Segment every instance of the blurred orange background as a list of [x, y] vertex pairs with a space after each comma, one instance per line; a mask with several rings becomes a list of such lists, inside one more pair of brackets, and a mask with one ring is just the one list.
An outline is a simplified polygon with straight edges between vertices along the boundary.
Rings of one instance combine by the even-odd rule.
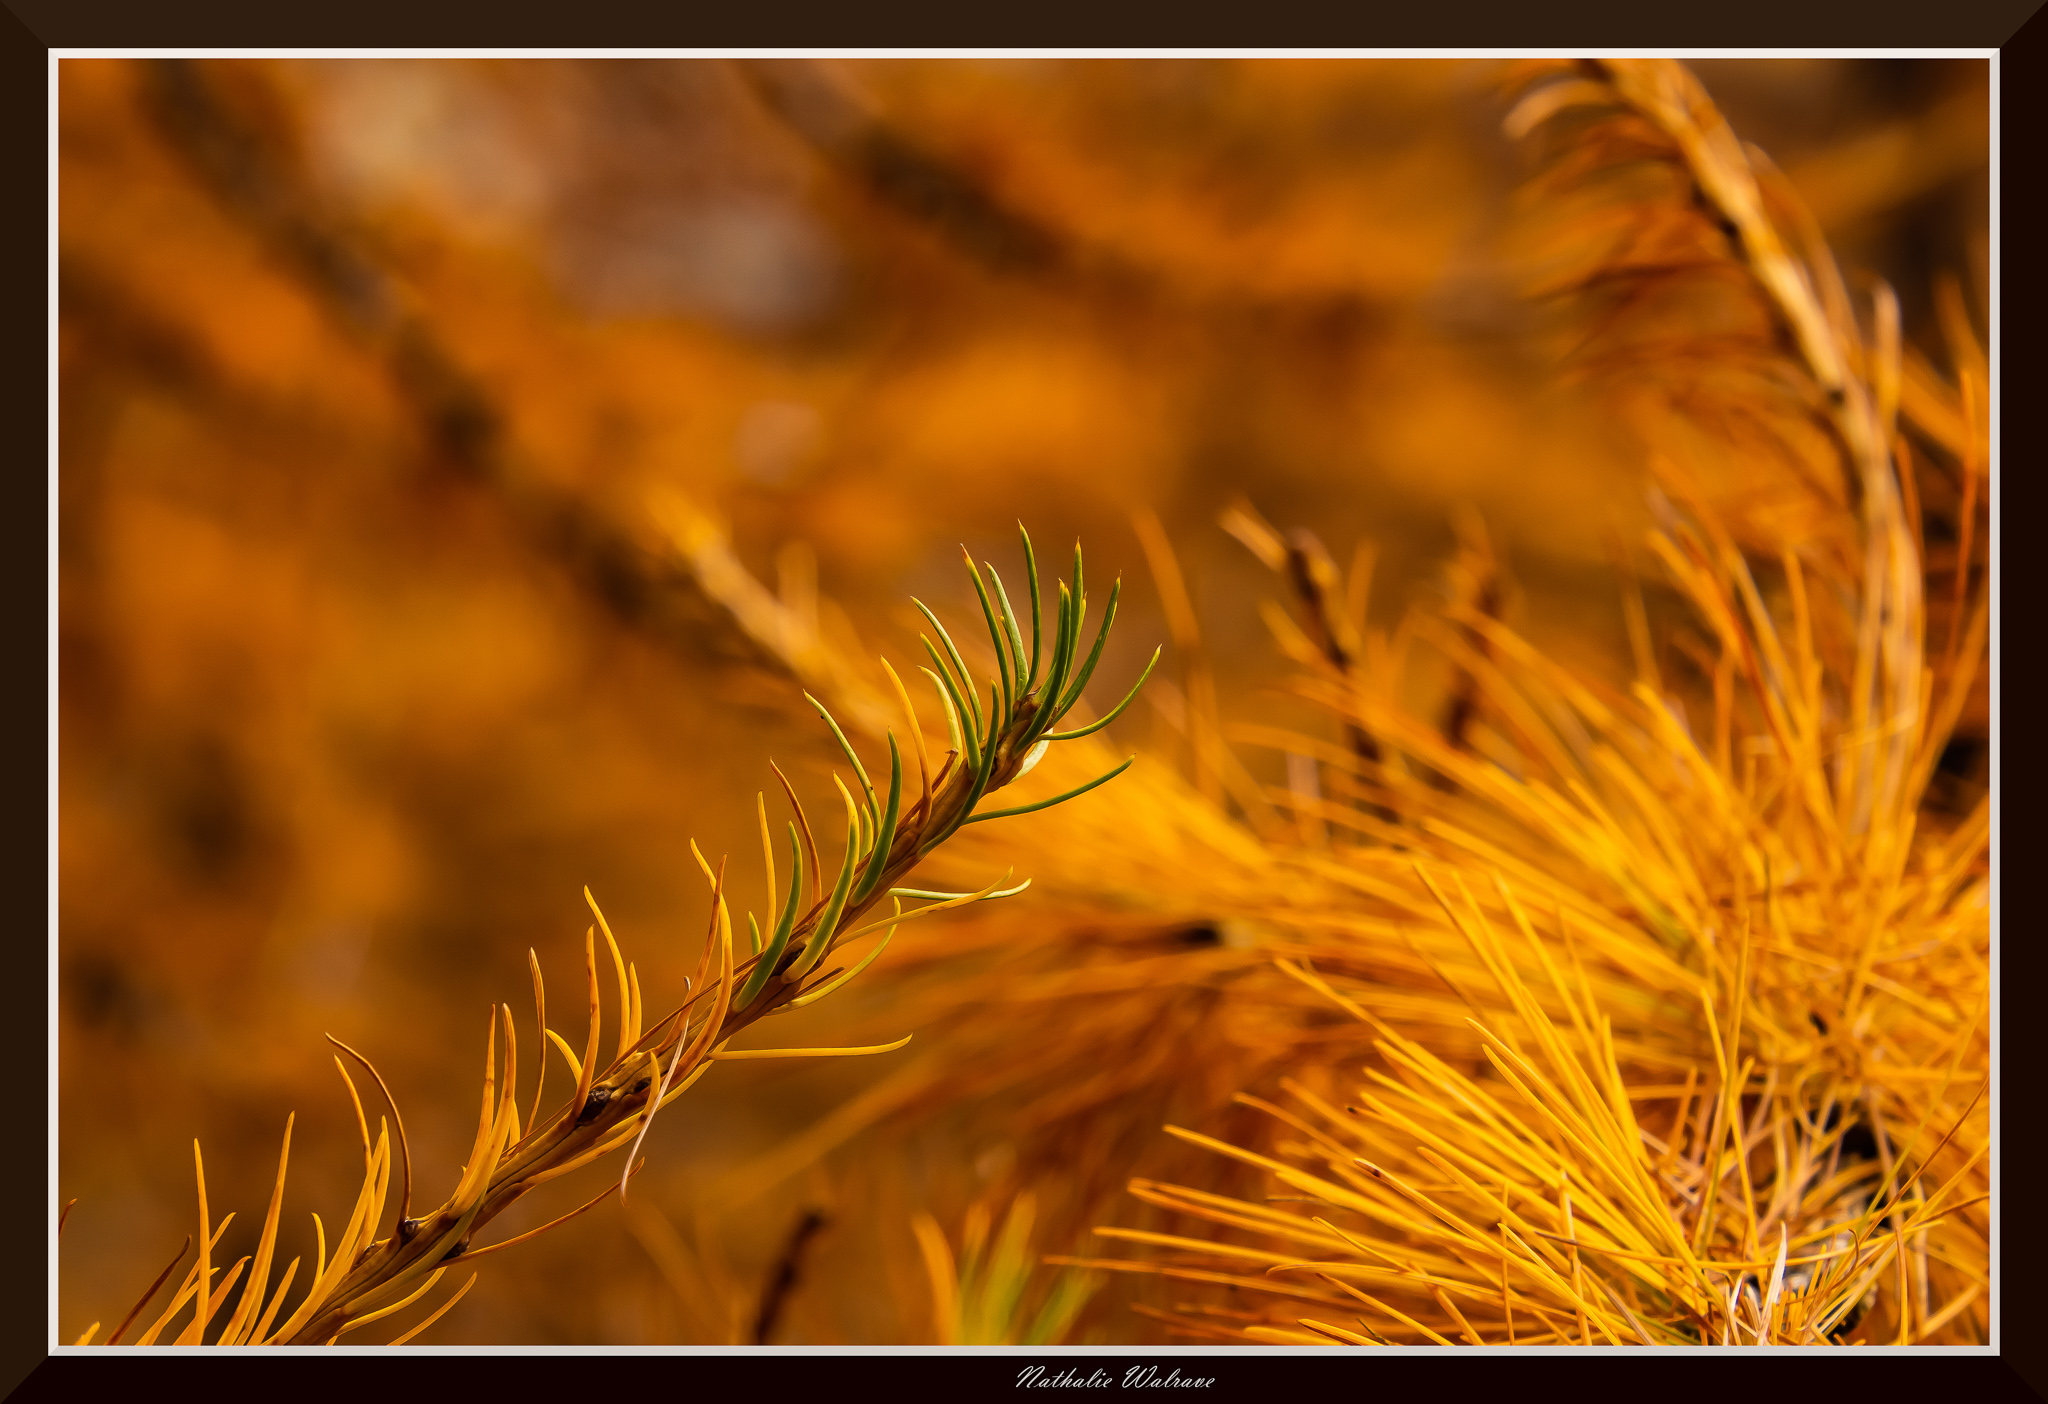
[[[1628, 647], [1611, 583], [1612, 547], [1645, 519], [1640, 443], [1559, 353], [1556, 329], [1524, 295], [1532, 238], [1494, 61], [67, 60], [60, 64], [60, 1198], [80, 1200], [61, 1241], [60, 1337], [122, 1314], [194, 1224], [190, 1140], [206, 1146], [209, 1198], [253, 1238], [287, 1113], [296, 1111], [285, 1251], [310, 1249], [309, 1205], [332, 1216], [354, 1191], [357, 1129], [323, 1032], [372, 1056], [405, 1109], [417, 1173], [432, 1187], [461, 1157], [485, 1008], [525, 1008], [529, 946], [558, 991], [576, 988], [587, 883], [654, 991], [675, 992], [697, 955], [706, 899], [687, 841], [745, 864], [772, 754], [810, 799], [828, 796], [829, 741], [793, 683], [688, 582], [650, 504], [677, 493], [725, 525], [740, 562], [793, 599], [819, 593], [824, 631], [855, 654], [913, 658], [912, 595], [960, 609], [959, 543], [1009, 568], [1019, 519], [1054, 560], [1079, 536], [1094, 580], [1124, 577], [1124, 607], [1094, 692], [1117, 697], [1170, 629], [1131, 518], [1155, 511], [1180, 558], [1226, 718], [1290, 719], [1258, 606], [1272, 579], [1215, 521], [1239, 497], [1282, 526], [1310, 525], [1342, 560], [1375, 543], [1374, 617], [1435, 586], [1462, 519], [1482, 520], [1513, 577], [1512, 621], [1556, 656], [1598, 667]], [[884, 1076], [876, 1061], [721, 1068], [654, 1128], [637, 1220], [612, 1205], [499, 1258], [427, 1342], [628, 1344], [749, 1339], [764, 1285], [803, 1211], [828, 1215], [772, 1335], [779, 1343], [929, 1340], [929, 1301], [908, 1223], [921, 1210], [948, 1224], [1017, 1158], [998, 1105], [876, 1120], [744, 1202], [729, 1179]], [[1939, 280], [1954, 275], [1981, 330], [1988, 286], [1988, 68], [1982, 61], [1798, 59], [1692, 64], [1740, 133], [1787, 171], [1842, 260], [1898, 288], [1908, 342], [1940, 361]], [[836, 1042], [850, 1029], [912, 1032], [885, 958], [858, 997], [793, 1016], [777, 1040]], [[1112, 734], [1160, 767], [1184, 763], [1172, 665]], [[1113, 1187], [1167, 1151], [1138, 1112], [1096, 1174]], [[1154, 1340], [1114, 1287], [1086, 1318], [1099, 1339]], [[905, 929], [908, 953], [983, 940], [966, 917]], [[500, 1237], [535, 1225], [603, 1185], [601, 1168], [560, 1203], [508, 1214]]]

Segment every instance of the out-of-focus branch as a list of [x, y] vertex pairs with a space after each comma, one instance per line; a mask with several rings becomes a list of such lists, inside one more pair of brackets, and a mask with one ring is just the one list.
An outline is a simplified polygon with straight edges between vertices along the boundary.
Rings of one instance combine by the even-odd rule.
[[224, 211], [255, 235], [312, 300], [379, 360], [443, 471], [481, 487], [495, 497], [531, 545], [559, 564], [621, 622], [675, 649], [695, 652], [709, 639], [736, 646], [751, 662], [780, 669], [783, 660], [736, 627], [684, 562], [657, 552], [574, 494], [532, 470], [488, 387], [468, 372], [399, 278], [312, 186], [276, 140], [235, 109], [199, 61], [154, 60], [145, 65], [145, 102], [158, 131]]
[[186, 396], [211, 396], [223, 390], [223, 377], [203, 347], [182, 328], [142, 307], [103, 267], [69, 249], [60, 249], [58, 275], [59, 308], [66, 325], [88, 328], [95, 354], [109, 359], [144, 378]]
[[[969, 173], [931, 153], [886, 121], [854, 92], [815, 63], [805, 60], [740, 60], [734, 66], [760, 100], [830, 163], [887, 206], [934, 229], [972, 258], [996, 271], [1038, 277], [1069, 277], [1081, 271], [1082, 252], [1056, 232], [1022, 212], [1008, 207]], [[1102, 273], [1100, 258], [1090, 257], [1091, 272]], [[1132, 279], [1135, 270], [1117, 269], [1118, 279]]]
[[1986, 96], [1973, 90], [1954, 96], [1923, 112], [1878, 126], [1803, 160], [1787, 173], [1817, 220], [1829, 230], [1840, 230], [1896, 209], [1989, 162], [1989, 126]]
[[805, 1254], [815, 1236], [829, 1225], [829, 1219], [820, 1211], [814, 1208], [806, 1210], [798, 1220], [766, 1286], [754, 1326], [754, 1343], [769, 1344], [789, 1297], [798, 1285]]
[[704, 595], [724, 609], [731, 625], [743, 633], [765, 654], [814, 692], [833, 697], [850, 722], [868, 736], [882, 736], [894, 712], [879, 685], [863, 675], [843, 651], [832, 646], [819, 627], [814, 594], [807, 609], [798, 601], [780, 598], [763, 586], [736, 556], [723, 529], [696, 504], [679, 492], [658, 493], [651, 504], [656, 522]]
[[880, 111], [873, 102], [824, 64], [802, 59], [740, 60], [735, 68], [764, 105], [815, 151], [826, 167], [879, 204], [930, 231], [976, 264], [1001, 275], [1036, 281], [1078, 297], [1098, 299], [1125, 312], [1141, 310], [1243, 321], [1251, 327], [1303, 335], [1326, 347], [1330, 336], [1369, 335], [1387, 309], [1357, 290], [1339, 288], [1280, 295], [1179, 281], [1143, 257], [1062, 229], [1007, 200], [972, 171], [942, 155]]

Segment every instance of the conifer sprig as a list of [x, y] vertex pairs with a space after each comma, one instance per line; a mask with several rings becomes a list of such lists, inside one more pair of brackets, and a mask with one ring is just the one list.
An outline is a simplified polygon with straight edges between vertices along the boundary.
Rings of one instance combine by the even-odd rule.
[[[1050, 808], [1116, 778], [1132, 761], [1061, 795], [994, 812], [976, 812], [981, 801], [1025, 773], [1058, 735], [1051, 730], [1080, 700], [1115, 616], [1115, 588], [1088, 660], [1076, 667], [1087, 609], [1078, 544], [1071, 587], [1061, 581], [1049, 656], [1044, 657], [1037, 566], [1028, 535], [1020, 531], [1032, 596], [1028, 655], [1018, 614], [992, 565], [993, 596], [968, 560], [998, 663], [984, 712], [961, 650], [927, 608], [944, 653], [927, 640], [954, 742], [933, 774], [917, 714], [899, 685], [920, 770], [915, 791], [907, 783], [902, 747], [888, 732], [889, 778], [884, 795], [827, 706], [810, 697], [851, 765], [859, 794], [834, 775], [846, 818], [844, 853], [829, 889], [824, 887], [815, 828], [778, 768], [791, 808], [787, 891], [778, 882], [764, 796], [756, 799], [770, 898], [766, 923], [747, 913], [747, 950], [736, 948], [724, 860], [715, 868], [691, 845], [712, 892], [705, 944], [686, 999], [664, 1018], [646, 1021], [637, 967], [627, 961], [595, 899], [585, 890], [594, 920], [585, 938], [588, 1034], [580, 1056], [546, 1021], [546, 997], [537, 957], [529, 953], [542, 1058], [526, 1123], [518, 1115], [517, 1029], [509, 1005], [492, 1008], [487, 1032], [482, 1111], [472, 1148], [452, 1195], [437, 1208], [415, 1215], [410, 1147], [390, 1089], [366, 1057], [331, 1037], [336, 1047], [369, 1074], [392, 1111], [373, 1141], [356, 1081], [337, 1056], [362, 1133], [365, 1174], [352, 1213], [331, 1248], [316, 1213], [317, 1254], [308, 1289], [292, 1311], [281, 1310], [301, 1262], [294, 1258], [274, 1292], [269, 1284], [289, 1153], [290, 1125], [258, 1248], [215, 1286], [211, 1255], [232, 1216], [209, 1224], [203, 1160], [195, 1142], [200, 1208], [199, 1256], [165, 1310], [137, 1341], [152, 1345], [190, 1303], [178, 1344], [326, 1344], [401, 1312], [429, 1294], [451, 1268], [514, 1245], [592, 1209], [616, 1189], [623, 1196], [653, 1116], [722, 1060], [882, 1054], [910, 1040], [859, 1048], [733, 1049], [732, 1039], [761, 1018], [809, 1005], [841, 988], [875, 961], [902, 922], [1024, 892], [1007, 874], [977, 891], [947, 892], [900, 885], [924, 857], [967, 823]], [[630, 1145], [619, 1184], [540, 1228], [480, 1247], [475, 1241], [487, 1224], [529, 1192]], [[616, 977], [619, 1008], [612, 1060], [599, 1064], [604, 1030], [597, 938], [601, 934]], [[570, 1096], [545, 1118], [539, 1111], [550, 1045], [575, 1081]], [[827, 964], [847, 944], [880, 932], [875, 946], [850, 966]], [[475, 1279], [466, 1285], [398, 1341], [410, 1340], [449, 1309]], [[211, 1327], [246, 1269], [246, 1285], [223, 1327]], [[118, 1338], [176, 1267], [175, 1260], [110, 1340]], [[1136, 695], [1136, 687], [1118, 708], [1068, 736], [1096, 731]], [[396, 1215], [380, 1237], [396, 1173]], [[870, 916], [885, 897], [889, 915]]]

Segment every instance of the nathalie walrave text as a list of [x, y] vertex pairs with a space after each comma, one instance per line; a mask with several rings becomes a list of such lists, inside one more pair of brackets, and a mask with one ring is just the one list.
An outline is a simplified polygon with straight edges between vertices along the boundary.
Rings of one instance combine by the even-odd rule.
[[1131, 1366], [1119, 1379], [1099, 1367], [1086, 1375], [1077, 1374], [1077, 1367], [1070, 1367], [1055, 1376], [1042, 1366], [1029, 1366], [1019, 1372], [1015, 1388], [1140, 1388], [1153, 1387], [1176, 1388], [1208, 1388], [1214, 1384], [1214, 1377], [1183, 1376], [1176, 1367], [1163, 1375], [1157, 1365]]

